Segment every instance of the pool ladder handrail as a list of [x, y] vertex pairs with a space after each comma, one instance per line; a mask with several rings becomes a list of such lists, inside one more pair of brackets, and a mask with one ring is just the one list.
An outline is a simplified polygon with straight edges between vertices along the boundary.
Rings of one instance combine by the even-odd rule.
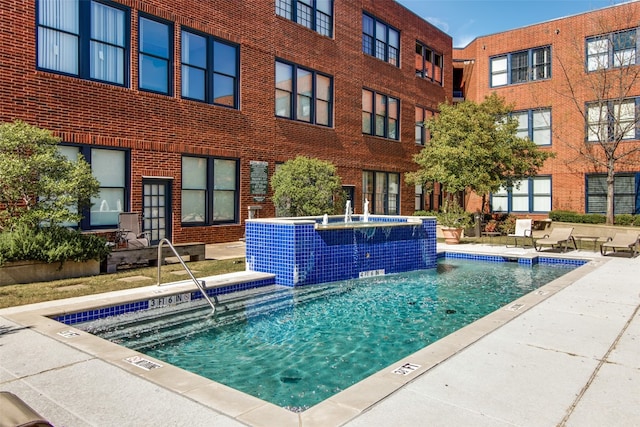
[[168, 244], [168, 246], [177, 258], [183, 267], [202, 294], [203, 296], [212, 308], [214, 313], [216, 309], [215, 306], [207, 294], [201, 282], [197, 280], [189, 268], [178, 253], [173, 245], [167, 238], [164, 238], [159, 241], [158, 245], [157, 260], [157, 285], [160, 286], [161, 284], [161, 267], [163, 262], [162, 253], [163, 244]]

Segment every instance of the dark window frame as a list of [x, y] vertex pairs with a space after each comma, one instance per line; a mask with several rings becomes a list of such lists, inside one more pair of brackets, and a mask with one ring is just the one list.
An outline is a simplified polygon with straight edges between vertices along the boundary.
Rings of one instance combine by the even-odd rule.
[[[362, 17], [362, 49], [363, 53], [372, 56], [398, 68], [400, 67], [401, 35], [400, 30], [392, 26], [370, 14], [363, 12]], [[389, 39], [393, 31], [397, 36], [398, 46], [391, 46]], [[365, 30], [365, 22], [371, 19], [372, 25], [370, 30]], [[384, 31], [384, 35], [379, 34], [379, 25]], [[384, 37], [384, 40], [380, 39]], [[380, 56], [378, 53], [380, 50]]]
[[[518, 193], [514, 196], [513, 186], [511, 186], [506, 189], [506, 196], [495, 196], [499, 193], [491, 193], [491, 204], [493, 212], [497, 212], [529, 214], [547, 213], [553, 210], [553, 175], [536, 175], [538, 176], [526, 178], [528, 205], [528, 210], [514, 210], [513, 205], [513, 201], [514, 197], [523, 197]], [[538, 211], [534, 210], [535, 197], [548, 197], [550, 207], [549, 211]], [[548, 180], [550, 189], [549, 193], [534, 193], [534, 180]], [[507, 205], [507, 210], [496, 210], [494, 206], [494, 197], [506, 197]]]
[[[291, 67], [292, 74], [291, 79], [292, 88], [290, 93], [289, 108], [290, 115], [278, 114], [277, 107], [274, 113], [276, 117], [330, 128], [333, 127], [334, 89], [334, 81], [333, 76], [292, 62], [276, 58], [274, 68], [279, 63]], [[310, 73], [312, 82], [312, 93], [310, 99], [310, 110], [309, 114], [310, 120], [305, 120], [298, 118], [298, 99], [300, 95], [298, 89], [298, 71], [300, 70]], [[319, 99], [317, 83], [318, 76], [329, 79], [329, 100]], [[328, 103], [328, 124], [318, 122], [318, 117], [317, 104], [319, 101]]]
[[[443, 68], [444, 58], [443, 54], [433, 49], [426, 44], [416, 40], [416, 76], [435, 83], [441, 86], [443, 85]], [[420, 54], [422, 61], [422, 65], [419, 70], [417, 62], [418, 52], [419, 47], [421, 50]], [[436, 75], [436, 67], [440, 67], [439, 80]]]
[[[552, 107], [543, 107], [539, 108], [536, 108], [524, 110], [511, 111], [510, 116], [525, 113], [527, 114], [528, 129], [527, 130], [527, 137], [538, 146], [543, 147], [548, 147], [552, 145], [553, 138], [552, 123]], [[537, 112], [545, 112], [548, 111], [550, 120], [549, 121], [548, 126], [540, 127], [534, 127], [534, 114]], [[534, 140], [534, 134], [536, 130], [544, 129], [549, 128], [549, 139], [548, 143], [543, 144], [539, 143]]]
[[[585, 39], [585, 71], [589, 73], [604, 70], [625, 67], [625, 66], [640, 65], [640, 27], [636, 27], [599, 35], [587, 37]], [[635, 49], [634, 55], [635, 59], [635, 64], [627, 64], [615, 65], [616, 61], [616, 53], [630, 49]], [[627, 33], [634, 33], [635, 43], [635, 47], [623, 46], [627, 49], [622, 49], [617, 43], [620, 36]], [[600, 41], [606, 41], [607, 45], [606, 52], [589, 53], [589, 44], [593, 42], [598, 42]], [[590, 68], [589, 59], [600, 56], [605, 55], [607, 59], [607, 64], [603, 67]]]
[[[57, 74], [70, 76], [82, 79], [123, 87], [130, 87], [130, 78], [131, 32], [130, 23], [131, 9], [121, 4], [106, 0], [94, 0], [88, 1], [78, 0], [78, 33], [76, 34], [57, 28], [45, 25], [41, 25], [39, 21], [39, 13], [40, 3], [36, 1], [35, 25], [36, 23], [36, 69]], [[96, 3], [122, 11], [124, 14], [123, 33], [123, 62], [122, 66], [123, 78], [122, 84], [111, 80], [102, 79], [91, 77], [92, 70], [91, 63], [91, 43], [93, 39], [91, 35], [91, 25], [92, 21], [91, 10], [91, 4]], [[77, 46], [76, 57], [78, 65], [78, 69], [76, 73], [72, 73], [49, 68], [39, 65], [39, 54], [41, 47], [41, 41], [38, 35], [40, 28], [52, 30], [57, 32], [69, 34], [77, 37]]]
[[[318, 6], [318, 0], [275, 0], [275, 11], [276, 15], [284, 18], [304, 27], [312, 30], [321, 35], [331, 38], [333, 37], [334, 13], [334, 0], [325, 0], [329, 2], [330, 15], [328, 14]], [[310, 18], [304, 21], [303, 15]], [[309, 11], [305, 11], [308, 7]]]
[[[493, 56], [489, 58], [489, 85], [491, 88], [509, 86], [509, 85], [527, 83], [543, 80], [548, 80], [552, 78], [552, 49], [551, 45], [546, 45], [507, 53]], [[507, 62], [506, 74], [507, 80], [505, 84], [494, 84], [494, 76], [500, 75], [505, 73], [505, 71], [495, 72], [493, 68], [494, 60], [506, 58]], [[548, 60], [539, 64], [534, 62], [537, 53], [542, 52]], [[514, 64], [516, 58], [522, 58], [526, 53], [526, 67], [522, 64]], [[545, 75], [540, 78], [539, 74]]]
[[[189, 155], [183, 154], [181, 157], [181, 176], [183, 175], [182, 166], [182, 158], [205, 159], [207, 163], [206, 168], [205, 211], [205, 217], [203, 221], [183, 222], [181, 216], [180, 220], [183, 227], [207, 226], [214, 225], [235, 224], [239, 223], [240, 191], [240, 159], [215, 156], [207, 156]], [[215, 209], [214, 200], [215, 190], [215, 160], [234, 161], [236, 165], [235, 170], [234, 208], [234, 218], [227, 220], [216, 220], [214, 215]], [[182, 192], [185, 190], [183, 182], [180, 188], [181, 198], [182, 200]]]
[[598, 123], [605, 123], [607, 132], [607, 141], [613, 141], [617, 139], [616, 134], [619, 130], [616, 129], [617, 121], [615, 117], [615, 108], [616, 104], [622, 104], [623, 102], [632, 101], [635, 107], [635, 117], [633, 121], [635, 129], [634, 136], [625, 138], [621, 138], [621, 141], [629, 141], [640, 140], [640, 96], [616, 100], [610, 100], [590, 102], [585, 102], [585, 133], [584, 138], [586, 143], [594, 143], [607, 142], [600, 139], [589, 139], [590, 135], [589, 130], [596, 124], [589, 121], [589, 108], [592, 106], [601, 106], [606, 109], [606, 122], [598, 120]]
[[[400, 172], [393, 172], [374, 170], [362, 170], [362, 177], [363, 183], [362, 192], [362, 200], [363, 206], [366, 198], [369, 202], [369, 209], [371, 214], [400, 215], [401, 199], [401, 182], [402, 178]], [[386, 186], [385, 185], [384, 193], [380, 194], [376, 193], [378, 174], [384, 174]], [[389, 189], [390, 183], [389, 177], [393, 175], [397, 177], [398, 189], [398, 193], [390, 193]], [[371, 183], [372, 191], [368, 193], [365, 183], [365, 174], [371, 174], [372, 178]], [[395, 213], [390, 208], [390, 194], [396, 194], [395, 207], [394, 205]], [[376, 209], [379, 205], [383, 206], [381, 210]], [[384, 200], [378, 200], [380, 196]]]
[[[97, 145], [89, 145], [61, 142], [59, 146], [77, 148], [79, 152], [87, 163], [91, 166], [92, 162], [92, 150], [96, 149], [101, 150], [110, 150], [124, 153], [124, 196], [122, 203], [122, 212], [129, 212], [131, 204], [130, 198], [131, 192], [131, 150]], [[104, 224], [97, 226], [91, 226], [91, 207], [86, 207], [81, 212], [83, 217], [79, 224], [80, 230], [91, 230], [112, 229], [118, 227], [118, 223], [108, 224]], [[122, 188], [120, 187], [110, 187], [101, 185], [99, 188]]]
[[[138, 89], [142, 91], [161, 94], [173, 97], [174, 60], [174, 36], [175, 26], [173, 22], [161, 19], [145, 13], [140, 13], [138, 17]], [[167, 57], [163, 57], [157, 54], [144, 52], [142, 49], [142, 26], [141, 21], [144, 19], [166, 26], [168, 30], [167, 38]], [[166, 62], [167, 71], [166, 80], [166, 91], [143, 87], [142, 58], [143, 56]]]
[[[368, 88], [363, 88], [363, 92], [368, 92], [372, 94], [372, 110], [369, 123], [371, 131], [371, 133], [365, 132], [363, 127], [363, 134], [398, 141], [400, 140], [400, 111], [401, 113], [400, 99]], [[395, 137], [390, 136], [390, 113], [389, 106], [390, 104], [389, 99], [395, 100], [397, 105], [396, 114], [396, 128]], [[384, 97], [386, 106], [384, 115], [379, 115], [376, 110], [377, 100], [376, 102], [378, 96]], [[383, 130], [382, 134], [378, 134], [376, 125], [378, 116], [384, 117]], [[363, 105], [362, 107], [363, 114], [365, 111]]]
[[[181, 90], [181, 98], [237, 110], [240, 109], [240, 60], [241, 50], [240, 45], [187, 27], [181, 27], [180, 66], [182, 70], [185, 67], [196, 68], [204, 71], [204, 99], [201, 99], [184, 95], [182, 88], [184, 76], [182, 72], [180, 84]], [[206, 64], [206, 68], [196, 67], [195, 65], [184, 62], [182, 55], [184, 47], [183, 42], [183, 38], [185, 32], [205, 39], [206, 47], [206, 56], [205, 60]], [[236, 56], [234, 64], [235, 70], [235, 75], [216, 71], [215, 50], [216, 43], [223, 44], [234, 49]], [[216, 75], [234, 79], [233, 106], [223, 103], [215, 102], [215, 89], [214, 81]]]
[[[596, 173], [592, 174], [585, 174], [585, 213], [591, 213], [606, 214], [606, 199], [607, 195], [606, 174], [602, 173]], [[622, 196], [630, 198], [634, 203], [633, 211], [624, 211], [620, 212], [616, 203], [616, 194], [620, 197], [620, 192], [616, 193], [616, 187], [614, 183], [614, 214], [631, 214], [640, 215], [640, 171], [638, 172], [622, 172], [614, 174], [614, 179], [621, 177], [633, 178], [634, 184], [633, 192], [623, 193]], [[590, 198], [600, 198], [603, 209], [594, 209], [590, 207]], [[602, 189], [599, 191], [590, 185], [590, 178], [603, 180]]]

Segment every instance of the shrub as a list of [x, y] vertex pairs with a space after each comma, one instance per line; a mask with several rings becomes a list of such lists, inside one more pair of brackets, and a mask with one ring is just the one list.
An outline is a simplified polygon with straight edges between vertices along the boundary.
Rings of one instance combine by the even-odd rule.
[[[554, 221], [593, 224], [602, 224], [606, 223], [606, 216], [603, 214], [582, 214], [570, 211], [565, 211], [560, 210], [556, 211], [551, 211], [548, 217]], [[615, 215], [615, 224], [622, 226], [640, 226], [640, 215], [624, 214]]]
[[515, 232], [515, 226], [517, 218], [517, 217], [513, 215], [509, 215], [497, 225], [497, 229], [503, 234], [511, 234]]
[[628, 214], [618, 214], [620, 215], [615, 215], [615, 219], [614, 221], [616, 225], [625, 226], [629, 226], [634, 224], [634, 215]]
[[62, 263], [66, 260], [80, 262], [94, 260], [101, 261], [109, 254], [110, 249], [106, 244], [106, 238], [94, 235], [84, 235], [78, 231], [58, 226], [46, 227], [28, 227], [24, 225], [19, 225], [12, 231], [5, 232], [0, 234], [0, 264], [13, 261], [40, 261], [48, 263]]
[[434, 216], [434, 217], [438, 215], [438, 212], [434, 211], [432, 211], [418, 210], [413, 213], [413, 216]]

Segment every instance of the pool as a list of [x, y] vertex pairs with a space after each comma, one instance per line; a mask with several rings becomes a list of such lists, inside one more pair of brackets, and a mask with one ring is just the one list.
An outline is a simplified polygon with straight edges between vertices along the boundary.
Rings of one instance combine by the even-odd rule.
[[435, 269], [295, 288], [275, 287], [275, 292], [250, 294], [243, 297], [219, 296], [218, 314], [212, 317], [208, 308], [192, 308], [151, 323], [139, 322], [133, 314], [121, 316], [115, 323], [104, 319], [76, 326], [148, 355], [294, 411], [302, 411], [328, 398], [378, 371], [490, 313], [564, 274], [579, 264], [554, 266], [491, 263], [461, 259], [441, 259]]

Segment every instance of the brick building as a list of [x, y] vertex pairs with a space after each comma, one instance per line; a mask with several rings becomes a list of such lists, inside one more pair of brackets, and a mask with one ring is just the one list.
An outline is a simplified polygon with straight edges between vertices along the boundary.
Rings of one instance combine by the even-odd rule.
[[[178, 243], [190, 241], [221, 242], [242, 238], [249, 207], [257, 207], [262, 217], [275, 215], [267, 183], [277, 165], [300, 154], [333, 162], [352, 198], [356, 212], [361, 212], [364, 198], [371, 200], [372, 213], [407, 214], [414, 212], [414, 187], [404, 184], [403, 173], [415, 167], [411, 159], [425, 141], [423, 129], [415, 123], [416, 114], [427, 116], [452, 93], [452, 38], [391, 0], [275, 0], [268, 1], [180, 0], [8, 0], [1, 2], [0, 43], [0, 122], [19, 120], [51, 130], [62, 139], [64, 153], [74, 158], [82, 152], [101, 184], [100, 194], [80, 225], [82, 230], [114, 229], [120, 211], [142, 212], [145, 227], [156, 241], [165, 236]], [[421, 60], [416, 74], [416, 48]]]
[[[616, 213], [640, 213], [640, 153], [632, 151], [640, 149], [640, 36], [640, 2], [634, 1], [495, 34], [479, 37], [463, 48], [453, 50], [454, 92], [456, 99], [480, 101], [494, 91], [513, 105], [514, 115], [520, 122], [519, 135], [529, 137], [544, 150], [552, 150], [557, 157], [548, 160], [538, 176], [521, 183], [519, 188], [503, 189], [491, 197], [492, 209], [532, 217], [546, 217], [550, 210], [567, 210], [592, 213], [604, 213], [606, 209], [606, 162], [599, 141], [604, 141], [611, 147], [616, 143], [615, 156], [625, 154], [616, 163], [614, 204]], [[479, 207], [479, 201], [472, 198], [470, 208]]]

